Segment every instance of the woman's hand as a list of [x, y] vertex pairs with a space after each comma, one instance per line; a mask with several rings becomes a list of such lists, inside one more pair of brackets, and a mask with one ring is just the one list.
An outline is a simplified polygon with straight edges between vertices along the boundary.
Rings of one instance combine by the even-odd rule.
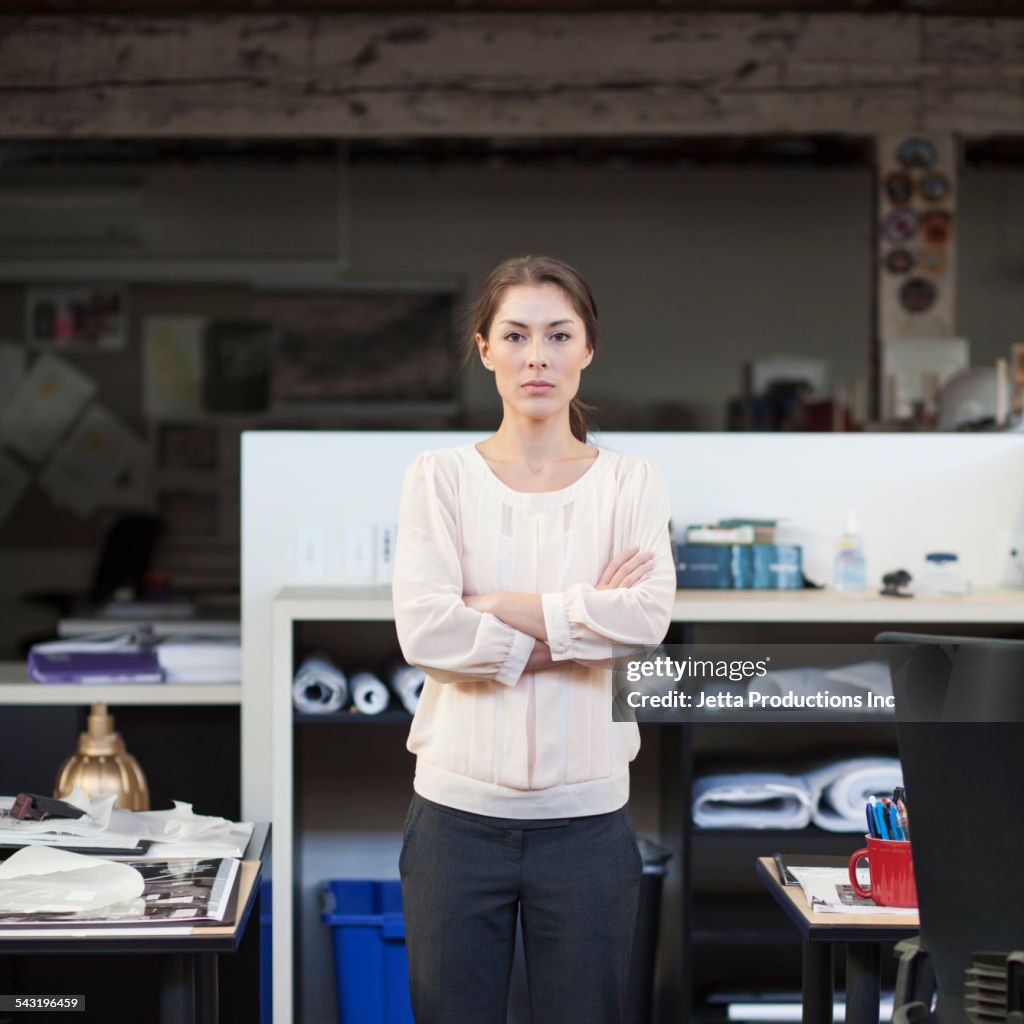
[[613, 558], [605, 568], [596, 586], [597, 591], [617, 588], [630, 588], [647, 576], [653, 567], [654, 552], [641, 552], [638, 546], [632, 546]]

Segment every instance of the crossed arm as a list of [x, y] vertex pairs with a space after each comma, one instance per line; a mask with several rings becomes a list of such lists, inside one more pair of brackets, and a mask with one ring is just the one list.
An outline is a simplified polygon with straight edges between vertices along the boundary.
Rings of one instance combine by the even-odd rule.
[[[535, 638], [534, 646], [523, 671], [536, 671], [552, 667], [555, 663], [551, 655], [540, 595], [520, 592], [490, 592], [484, 594], [463, 596], [464, 605], [480, 612], [490, 613], [508, 625]], [[635, 545], [614, 557], [605, 568], [595, 589], [600, 590], [631, 587], [643, 580], [651, 571], [654, 552], [643, 552]]]

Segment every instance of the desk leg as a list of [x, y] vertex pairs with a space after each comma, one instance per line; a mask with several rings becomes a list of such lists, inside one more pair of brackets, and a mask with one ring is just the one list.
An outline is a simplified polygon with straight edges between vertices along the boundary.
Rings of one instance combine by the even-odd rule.
[[169, 954], [164, 959], [160, 997], [160, 1024], [195, 1024], [195, 981], [193, 971], [193, 957], [185, 954]]
[[878, 943], [849, 943], [847, 949], [846, 1014], [846, 1024], [879, 1024], [880, 980], [880, 955]]
[[215, 952], [195, 955], [196, 1003], [196, 1024], [218, 1024], [219, 1013], [218, 958]]
[[803, 946], [803, 997], [802, 1020], [803, 1024], [833, 1024], [833, 956], [831, 943], [804, 941]]

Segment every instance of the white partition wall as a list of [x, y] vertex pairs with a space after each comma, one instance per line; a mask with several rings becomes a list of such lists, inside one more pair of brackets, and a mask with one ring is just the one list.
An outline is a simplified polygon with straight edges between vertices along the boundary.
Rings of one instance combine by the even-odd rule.
[[[917, 571], [926, 550], [957, 551], [964, 572], [977, 588], [995, 588], [1003, 579], [1013, 535], [1024, 532], [1024, 435], [608, 433], [595, 439], [602, 446], [648, 456], [660, 465], [668, 482], [676, 528], [729, 515], [780, 518], [782, 540], [803, 545], [805, 573], [814, 581], [830, 582], [833, 547], [851, 509], [855, 510], [866, 547], [869, 581], [898, 566]], [[290, 627], [305, 599], [295, 588], [309, 588], [311, 618], [318, 618], [316, 595], [341, 587], [373, 588], [373, 555], [366, 527], [394, 525], [404, 468], [422, 450], [479, 440], [483, 434], [440, 432], [257, 432], [244, 435], [242, 473], [243, 813], [249, 819], [274, 821], [275, 1023], [291, 1021], [292, 728], [289, 695], [273, 692], [292, 672]], [[377, 588], [373, 616], [389, 618], [388, 589]], [[285, 587], [290, 590], [275, 622], [274, 601]], [[830, 610], [828, 619], [842, 619], [842, 611]]]

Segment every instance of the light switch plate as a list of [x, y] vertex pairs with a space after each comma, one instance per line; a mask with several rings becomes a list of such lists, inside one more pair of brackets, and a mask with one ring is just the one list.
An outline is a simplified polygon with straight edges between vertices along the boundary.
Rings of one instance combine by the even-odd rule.
[[391, 585], [393, 576], [395, 543], [397, 532], [396, 524], [387, 523], [378, 525], [376, 532], [376, 551], [375, 582], [379, 585]]
[[295, 575], [302, 580], [324, 578], [326, 562], [326, 531], [322, 526], [312, 525], [305, 525], [298, 528], [296, 535], [295, 556]]
[[375, 527], [371, 525], [354, 525], [346, 528], [345, 535], [345, 577], [348, 582], [372, 582], [374, 578], [375, 544]]

